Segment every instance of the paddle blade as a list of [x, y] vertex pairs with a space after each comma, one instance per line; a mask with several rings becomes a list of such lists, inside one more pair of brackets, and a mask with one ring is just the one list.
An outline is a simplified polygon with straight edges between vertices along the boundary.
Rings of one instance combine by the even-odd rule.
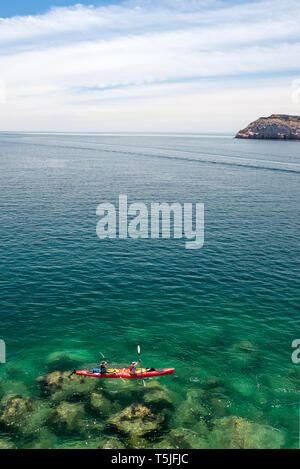
[[140, 354], [140, 345], [138, 345], [137, 348], [138, 354]]

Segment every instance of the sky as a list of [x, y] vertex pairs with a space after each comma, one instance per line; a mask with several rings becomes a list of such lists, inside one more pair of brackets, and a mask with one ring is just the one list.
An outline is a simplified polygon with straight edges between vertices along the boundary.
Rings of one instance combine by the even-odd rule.
[[300, 1], [296, 0], [134, 0], [121, 1], [101, 0], [75, 2], [64, 0], [11, 0], [0, 6], [0, 130], [9, 131], [174, 132], [235, 132], [257, 118], [275, 113], [300, 114]]

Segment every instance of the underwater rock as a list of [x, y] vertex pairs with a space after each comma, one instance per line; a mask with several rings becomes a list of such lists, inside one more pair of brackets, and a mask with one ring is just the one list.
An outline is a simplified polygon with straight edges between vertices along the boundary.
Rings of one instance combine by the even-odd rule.
[[53, 352], [48, 358], [46, 368], [47, 366], [47, 371], [52, 372], [57, 371], [55, 370], [67, 371], [71, 369], [78, 369], [80, 362], [76, 356], [72, 355], [73, 354], [69, 355], [67, 353], [63, 352]]
[[164, 389], [160, 383], [156, 380], [150, 379], [151, 380], [147, 380], [146, 386], [143, 388], [143, 392], [146, 393], [150, 392], [151, 391], [158, 391]]
[[265, 414], [266, 413], [262, 410], [256, 407], [253, 403], [249, 401], [249, 399], [237, 399], [233, 401], [233, 404], [231, 408], [231, 415], [235, 415], [239, 417], [245, 418], [251, 421], [251, 420], [257, 422], [261, 422]]
[[6, 439], [2, 439], [1, 437], [0, 442], [0, 450], [6, 450], [15, 449], [15, 447], [13, 443], [10, 440]]
[[101, 380], [101, 386], [103, 394], [109, 399], [114, 401], [114, 403], [118, 402], [122, 407], [127, 406], [136, 401], [141, 402], [143, 397], [144, 391], [143, 383], [139, 380], [134, 380], [128, 379], [124, 380], [116, 379], [106, 380]]
[[270, 390], [274, 397], [281, 399], [298, 400], [299, 396], [299, 390], [298, 383], [293, 379], [286, 375], [276, 375], [264, 375], [264, 381]]
[[206, 398], [206, 406], [209, 410], [212, 417], [217, 418], [224, 416], [225, 416], [228, 410], [232, 405], [232, 402], [229, 397], [221, 392], [216, 388], [212, 391], [216, 391], [218, 392], [213, 392], [207, 393]]
[[38, 433], [36, 437], [29, 443], [24, 446], [24, 449], [54, 449], [55, 446], [57, 442], [57, 438], [55, 434], [44, 428], [38, 430]]
[[0, 415], [0, 426], [6, 427], [12, 430], [20, 430], [22, 426], [26, 425], [26, 422], [29, 416], [33, 409], [33, 401], [29, 398], [24, 398], [19, 395], [11, 394], [3, 397], [0, 404], [0, 407], [2, 411]]
[[300, 371], [299, 366], [297, 369], [295, 365], [294, 364], [293, 368], [289, 368], [288, 371], [288, 378], [295, 382], [297, 385], [299, 390], [300, 388]]
[[164, 416], [160, 414], [156, 415], [147, 407], [141, 404], [133, 404], [123, 410], [110, 418], [108, 422], [111, 426], [116, 428], [119, 431], [131, 436], [133, 435], [140, 436], [140, 437], [156, 431], [160, 430], [164, 421]]
[[30, 389], [32, 385], [32, 381], [34, 377], [38, 376], [40, 363], [39, 365], [36, 360], [33, 361], [24, 355], [20, 358], [13, 357], [15, 358], [12, 361], [8, 361], [3, 368], [3, 371], [5, 371], [3, 384], [5, 383], [4, 394], [20, 394], [24, 397], [30, 397]]
[[215, 420], [213, 431], [209, 435], [210, 447], [217, 449], [279, 449], [285, 444], [285, 438], [281, 431], [269, 426], [251, 422], [244, 418], [233, 416]]
[[4, 397], [4, 395], [10, 395], [14, 394], [16, 395], [20, 395], [23, 397], [29, 397], [30, 393], [27, 387], [23, 382], [19, 381], [15, 381], [11, 380], [12, 381], [5, 381], [5, 389], [3, 389], [3, 392], [2, 397]]
[[179, 406], [178, 415], [181, 414], [183, 419], [185, 411], [188, 417], [189, 413], [196, 418], [197, 422], [201, 419], [205, 419], [209, 418], [211, 414], [210, 410], [207, 405], [206, 400], [204, 397], [207, 394], [202, 395], [202, 389], [199, 394], [198, 392], [193, 390], [188, 392], [186, 397], [186, 401], [185, 401]]
[[155, 445], [155, 448], [166, 449], [206, 449], [209, 447], [206, 439], [201, 437], [197, 433], [184, 428], [179, 428], [177, 429], [172, 429], [168, 434], [162, 441]]
[[207, 390], [215, 388], [223, 388], [224, 384], [223, 379], [222, 381], [219, 377], [213, 376], [209, 376], [201, 383], [201, 387], [205, 390]]
[[164, 409], [169, 409], [173, 408], [172, 400], [170, 395], [165, 388], [164, 388], [156, 381], [150, 381], [144, 389], [144, 401], [148, 407], [156, 411], [160, 411]]
[[94, 358], [92, 353], [86, 350], [79, 348], [75, 349], [67, 349], [63, 350], [55, 351], [49, 354], [46, 361], [45, 367], [48, 373], [54, 372], [55, 370], [65, 371], [77, 369], [82, 369], [86, 367], [88, 363], [93, 363]]
[[40, 438], [40, 434], [41, 430], [44, 427], [47, 415], [50, 409], [49, 403], [46, 401], [34, 401], [34, 408], [26, 422], [26, 426], [22, 426], [22, 435], [27, 438], [29, 437], [36, 438]]
[[55, 445], [55, 449], [69, 450], [100, 449], [102, 448], [105, 442], [106, 441], [101, 438], [93, 438], [88, 439], [84, 439], [73, 441], [65, 441], [59, 444]]
[[257, 355], [242, 350], [238, 350], [238, 351], [235, 350], [231, 352], [231, 357], [228, 357], [228, 361], [229, 360], [232, 367], [238, 370], [242, 370], [252, 368], [252, 369], [258, 365], [258, 362]]
[[49, 411], [47, 415], [46, 420], [47, 425], [57, 433], [64, 433], [81, 432], [84, 426], [82, 422], [85, 416], [85, 412], [84, 405], [80, 403], [76, 403], [62, 402], [58, 407]]
[[132, 434], [130, 434], [128, 440], [127, 439], [127, 444], [128, 448], [133, 449], [150, 449], [150, 442], [143, 437], [134, 433]]
[[173, 443], [167, 438], [165, 438], [159, 442], [156, 442], [156, 443], [152, 445], [152, 449], [174, 449]]
[[225, 398], [221, 397], [212, 397], [209, 402], [209, 406], [211, 410], [211, 413], [216, 417], [221, 417], [226, 415], [227, 410], [230, 406], [231, 404], [229, 400]]
[[297, 401], [294, 406], [292, 406], [288, 409], [279, 405], [275, 406], [270, 409], [268, 413], [268, 417], [270, 420], [271, 424], [275, 425], [279, 425], [288, 429], [290, 434], [299, 435], [300, 408]]
[[51, 396], [51, 400], [55, 402], [64, 401], [68, 401], [75, 402], [79, 400], [88, 399], [90, 393], [92, 393], [97, 387], [97, 383], [95, 380], [75, 375], [70, 376], [70, 372], [64, 372], [57, 371], [38, 378], [38, 382], [42, 395]]
[[73, 379], [75, 380], [67, 382], [63, 385], [62, 389], [52, 394], [50, 398], [52, 402], [57, 402], [57, 403], [62, 401], [75, 402], [89, 401], [91, 395], [96, 389], [96, 383], [91, 379], [87, 379], [79, 380]]
[[186, 403], [194, 408], [197, 412], [199, 416], [205, 417], [209, 416], [209, 411], [206, 407], [205, 405], [208, 394], [207, 392], [200, 388], [201, 389], [194, 389], [189, 391], [186, 396]]
[[82, 433], [88, 437], [86, 438], [91, 438], [100, 437], [98, 436], [104, 434], [104, 432], [106, 424], [104, 420], [100, 421], [96, 419], [96, 420], [93, 421], [89, 420], [85, 422], [84, 423], [84, 427], [82, 427]]
[[246, 397], [252, 396], [255, 392], [257, 389], [257, 383], [250, 377], [244, 375], [238, 374], [237, 375], [233, 375], [231, 378], [230, 385], [235, 391], [242, 395]]
[[234, 344], [232, 348], [236, 350], [240, 350], [245, 351], [250, 353], [257, 352], [257, 347], [249, 341], [245, 340], [244, 340]]
[[201, 438], [202, 438], [206, 439], [208, 435], [209, 431], [209, 428], [207, 423], [203, 420], [199, 420], [192, 428], [193, 431]]
[[241, 341], [235, 344], [229, 348], [228, 353], [228, 359], [233, 367], [241, 370], [247, 368], [256, 367], [259, 365], [258, 356], [258, 349], [250, 341], [246, 341]]
[[219, 418], [225, 416], [228, 412], [232, 405], [231, 394], [229, 388], [223, 380], [219, 378], [213, 377], [209, 377], [209, 379], [204, 382], [205, 389], [203, 391], [201, 388], [201, 401], [204, 407], [207, 409], [209, 420], [213, 418]]
[[198, 417], [206, 420], [213, 417], [220, 417], [225, 415], [227, 410], [232, 404], [225, 393], [226, 391], [225, 386], [223, 381], [216, 377], [210, 376], [201, 384], [205, 389], [192, 390], [187, 393], [187, 401], [190, 405], [190, 409], [192, 409], [194, 414], [198, 415]]
[[253, 393], [252, 397], [253, 401], [256, 406], [264, 408], [264, 407], [268, 406], [270, 402], [270, 398], [268, 394], [258, 389]]
[[46, 395], [49, 395], [57, 391], [62, 389], [67, 380], [71, 379], [70, 376], [70, 372], [54, 371], [54, 372], [38, 378], [37, 379], [38, 384], [42, 393]]
[[174, 426], [175, 428], [182, 427], [194, 430], [198, 429], [197, 430], [200, 436], [205, 436], [208, 430], [206, 422], [210, 417], [210, 411], [200, 403], [192, 403], [188, 401], [184, 401], [177, 409], [172, 421], [173, 422], [172, 427]]
[[112, 411], [112, 406], [109, 400], [101, 394], [97, 393], [92, 393], [90, 399], [90, 407], [91, 409], [96, 415], [101, 417], [110, 415]]
[[164, 390], [159, 390], [161, 391], [150, 392], [152, 393], [147, 393], [144, 398], [144, 402], [152, 409], [157, 411], [165, 409], [171, 409], [173, 406], [172, 401]]
[[202, 401], [206, 394], [206, 391], [200, 388], [196, 389], [193, 389], [187, 392], [186, 399], [188, 402], [201, 401]]
[[102, 448], [103, 449], [112, 449], [110, 450], [124, 449], [125, 447], [123, 443], [117, 438], [115, 437], [111, 437], [110, 439], [106, 441], [106, 442]]

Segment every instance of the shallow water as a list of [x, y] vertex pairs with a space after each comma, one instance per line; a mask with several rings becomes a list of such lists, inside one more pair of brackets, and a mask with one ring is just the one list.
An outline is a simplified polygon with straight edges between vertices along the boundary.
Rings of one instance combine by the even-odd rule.
[[[42, 407], [53, 409], [58, 404], [39, 394], [36, 378], [49, 372], [88, 366], [99, 362], [101, 351], [114, 363], [128, 363], [137, 357], [136, 346], [141, 345], [143, 364], [150, 366], [177, 367], [174, 376], [161, 377], [159, 381], [170, 393], [174, 406], [163, 429], [146, 441], [156, 446], [174, 429], [189, 429], [201, 438], [188, 443], [195, 447], [204, 443], [194, 415], [189, 416], [191, 391], [205, 389], [203, 401], [210, 414], [199, 419], [207, 425], [205, 439], [209, 447], [231, 445], [218, 440], [225, 424], [220, 419], [231, 415], [241, 417], [259, 425], [272, 427], [273, 434], [283, 436], [274, 440], [271, 445], [290, 448], [299, 446], [299, 365], [293, 365], [291, 359], [291, 343], [299, 334], [299, 206], [300, 146], [294, 142], [254, 141], [234, 140], [231, 136], [108, 134], [19, 134], [1, 133], [0, 137], [1, 275], [0, 337], [7, 343], [7, 363], [0, 365], [1, 396], [13, 393], [38, 399]], [[119, 194], [128, 194], [128, 202], [205, 202], [205, 244], [201, 250], [185, 250], [183, 240], [99, 240], [96, 235], [96, 206], [103, 201], [117, 202]], [[2, 425], [0, 435], [19, 447], [35, 447], [43, 437], [49, 447], [87, 446], [88, 436], [75, 430], [64, 433], [48, 426], [42, 418], [29, 417], [36, 432], [28, 435]], [[143, 385], [136, 383], [138, 392], [111, 410], [112, 415], [143, 398], [138, 394]], [[206, 381], [211, 375], [220, 378], [223, 383], [212, 387]], [[110, 431], [107, 427], [98, 431], [101, 442], [109, 438]], [[262, 447], [268, 444], [264, 435], [255, 445]], [[134, 443], [123, 435], [123, 443], [131, 447]], [[222, 407], [214, 399], [217, 386]], [[85, 406], [86, 419], [94, 419]], [[114, 401], [114, 394], [108, 391], [107, 396]]]

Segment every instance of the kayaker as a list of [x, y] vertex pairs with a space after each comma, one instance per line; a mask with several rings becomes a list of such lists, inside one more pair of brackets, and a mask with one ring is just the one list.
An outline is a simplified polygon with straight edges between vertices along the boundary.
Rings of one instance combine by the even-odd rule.
[[100, 369], [101, 375], [106, 374], [113, 373], [110, 371], [108, 371], [107, 367], [107, 363], [108, 362], [104, 361], [102, 363], [101, 361]]
[[142, 360], [137, 361], [139, 362], [132, 362], [131, 367], [130, 365], [129, 370], [130, 374], [138, 374], [137, 370], [136, 372], [136, 368], [137, 364]]

